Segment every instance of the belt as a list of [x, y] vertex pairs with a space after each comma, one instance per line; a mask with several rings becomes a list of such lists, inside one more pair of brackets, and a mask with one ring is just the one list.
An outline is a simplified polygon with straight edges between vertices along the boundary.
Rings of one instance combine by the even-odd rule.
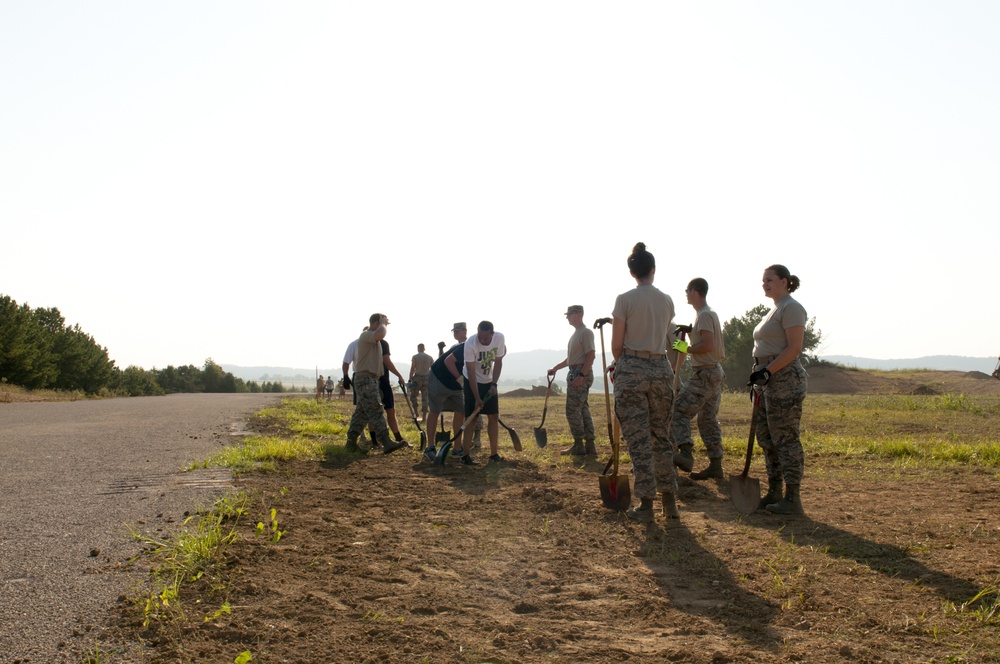
[[372, 372], [363, 371], [359, 371], [354, 375], [358, 376], [376, 378], [377, 376]]
[[767, 356], [763, 357], [754, 357], [754, 361], [756, 366], [762, 366], [768, 364], [774, 360], [778, 356]]
[[652, 360], [664, 359], [667, 357], [665, 353], [654, 353], [647, 351], [635, 350], [627, 348], [623, 350], [623, 354], [629, 356]]

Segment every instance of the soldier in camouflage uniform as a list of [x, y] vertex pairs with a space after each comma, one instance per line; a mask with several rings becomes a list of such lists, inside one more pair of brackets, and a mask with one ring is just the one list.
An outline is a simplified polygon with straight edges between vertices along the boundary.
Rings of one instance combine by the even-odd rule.
[[576, 329], [568, 343], [568, 357], [547, 371], [550, 377], [555, 375], [560, 368], [569, 367], [567, 386], [566, 415], [574, 441], [572, 446], [561, 453], [580, 456], [587, 455], [596, 456], [595, 431], [589, 407], [589, 392], [594, 380], [592, 369], [596, 351], [593, 332], [583, 324], [584, 309], [582, 305], [571, 305], [565, 314], [568, 322]]
[[708, 469], [690, 474], [693, 480], [724, 479], [722, 433], [718, 418], [724, 374], [720, 363], [725, 357], [721, 325], [718, 316], [708, 305], [706, 300], [708, 285], [706, 279], [696, 278], [690, 281], [686, 290], [687, 301], [696, 310], [696, 318], [691, 330], [690, 343], [679, 339], [671, 347], [678, 352], [690, 354], [693, 370], [690, 380], [682, 386], [674, 400], [671, 422], [671, 435], [678, 452], [689, 459], [689, 464], [693, 463], [691, 419], [697, 415], [698, 429], [705, 446], [709, 460]]
[[[418, 353], [412, 356], [409, 379], [412, 384], [409, 395], [414, 413], [420, 413], [422, 421], [426, 421], [429, 407], [428, 378], [430, 368], [434, 361], [433, 357], [425, 352], [425, 345], [421, 343], [418, 347]], [[418, 410], [418, 394], [420, 402]]]
[[[805, 308], [789, 295], [798, 289], [801, 280], [782, 265], [772, 265], [764, 271], [762, 285], [765, 295], [774, 301], [774, 307], [754, 329], [754, 369], [747, 384], [763, 391], [759, 406], [756, 436], [765, 455], [769, 484], [768, 494], [761, 500], [761, 506], [771, 513], [787, 515], [804, 514], [799, 491], [803, 475], [804, 457], [799, 431], [802, 408], [807, 388], [806, 373], [799, 360], [803, 347], [807, 316]], [[782, 481], [785, 491], [782, 496]]]
[[355, 361], [355, 377], [353, 381], [356, 398], [356, 406], [348, 428], [346, 449], [355, 452], [368, 452], [357, 443], [367, 425], [371, 428], [377, 441], [382, 445], [385, 455], [408, 445], [405, 441], [394, 441], [390, 438], [383, 405], [379, 380], [385, 369], [383, 358], [381, 341], [385, 337], [389, 321], [384, 314], [372, 314], [369, 327], [359, 336]]
[[673, 371], [667, 358], [666, 340], [674, 314], [674, 307], [671, 298], [654, 287], [655, 258], [638, 242], [628, 260], [629, 271], [636, 280], [637, 288], [617, 296], [613, 312], [612, 352], [614, 357], [614, 375], [615, 413], [621, 424], [622, 434], [627, 443], [635, 477], [635, 495], [641, 503], [625, 512], [629, 518], [645, 522], [654, 521], [653, 504], [657, 491], [661, 492], [663, 513], [669, 519], [679, 518], [675, 500], [677, 481], [673, 461], [673, 452], [669, 437], [669, 418], [672, 406]]

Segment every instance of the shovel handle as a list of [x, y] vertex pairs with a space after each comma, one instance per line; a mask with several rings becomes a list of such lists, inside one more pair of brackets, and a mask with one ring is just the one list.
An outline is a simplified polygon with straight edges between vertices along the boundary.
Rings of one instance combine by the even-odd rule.
[[753, 404], [753, 409], [744, 468], [741, 477], [746, 478], [748, 474], [752, 458], [756, 426], [758, 419], [758, 414], [759, 406], [762, 394], [762, 390], [759, 391], [755, 390]]

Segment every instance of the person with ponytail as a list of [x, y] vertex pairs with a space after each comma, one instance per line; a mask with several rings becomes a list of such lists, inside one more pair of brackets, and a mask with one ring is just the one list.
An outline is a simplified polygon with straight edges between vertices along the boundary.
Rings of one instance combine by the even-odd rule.
[[651, 523], [654, 519], [653, 503], [658, 490], [661, 494], [663, 514], [668, 520], [679, 518], [675, 497], [677, 486], [669, 428], [673, 397], [672, 389], [673, 371], [667, 357], [667, 338], [675, 312], [672, 298], [654, 287], [655, 259], [642, 242], [636, 244], [627, 261], [631, 276], [635, 279], [637, 287], [618, 296], [613, 311], [612, 351], [614, 359], [614, 383], [615, 409], [633, 466], [635, 487], [634, 494], [641, 502], [631, 508], [625, 513], [630, 519]]
[[804, 455], [799, 433], [802, 408], [807, 388], [807, 375], [799, 359], [803, 349], [807, 316], [805, 308], [790, 295], [799, 288], [800, 280], [783, 265], [774, 264], [764, 270], [762, 284], [765, 296], [773, 300], [774, 306], [754, 329], [754, 367], [747, 384], [754, 390], [763, 390], [759, 401], [756, 437], [764, 453], [768, 476], [769, 489], [760, 506], [773, 514], [800, 515], [804, 513], [800, 497], [800, 488], [804, 467]]

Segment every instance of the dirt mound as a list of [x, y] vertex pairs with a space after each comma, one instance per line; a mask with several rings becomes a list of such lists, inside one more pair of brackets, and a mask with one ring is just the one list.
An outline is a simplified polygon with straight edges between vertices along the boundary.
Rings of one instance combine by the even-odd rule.
[[505, 396], [514, 397], [532, 397], [539, 396], [544, 398], [546, 394], [547, 388], [543, 386], [533, 386], [530, 388], [520, 388], [503, 393]]
[[981, 372], [940, 371], [926, 370], [902, 370], [890, 371], [868, 370], [823, 365], [808, 367], [808, 389], [810, 393], [841, 394], [883, 394], [916, 395], [960, 394], [977, 395], [1000, 395], [1000, 382]]

